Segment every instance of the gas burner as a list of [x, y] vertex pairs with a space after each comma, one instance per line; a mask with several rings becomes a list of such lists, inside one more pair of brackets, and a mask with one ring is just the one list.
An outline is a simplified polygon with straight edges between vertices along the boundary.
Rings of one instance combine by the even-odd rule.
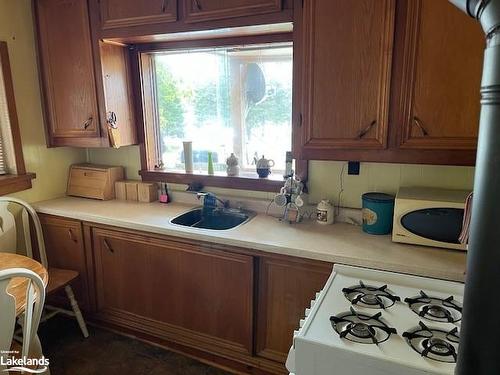
[[359, 285], [343, 288], [342, 290], [346, 298], [354, 305], [370, 308], [380, 308], [385, 309], [393, 305], [396, 301], [400, 301], [401, 299], [388, 289], [386, 285], [379, 287], [369, 285], [365, 285], [362, 281], [359, 281]]
[[377, 345], [389, 339], [391, 334], [397, 334], [396, 329], [388, 326], [381, 318], [381, 312], [378, 313], [372, 316], [357, 312], [351, 307], [349, 312], [342, 313], [337, 316], [331, 316], [330, 319], [333, 327], [340, 337], [357, 343], [368, 344], [375, 344]]
[[427, 327], [424, 323], [420, 322], [418, 326], [409, 331], [404, 332], [402, 336], [405, 337], [409, 345], [417, 352], [423, 356], [433, 360], [449, 363], [456, 363], [459, 338], [458, 328], [456, 327], [449, 331], [445, 331], [441, 329]]
[[445, 299], [429, 296], [422, 291], [420, 291], [420, 296], [406, 298], [404, 301], [408, 303], [412, 311], [422, 317], [433, 321], [454, 323], [460, 321], [462, 316], [462, 305], [451, 296]]

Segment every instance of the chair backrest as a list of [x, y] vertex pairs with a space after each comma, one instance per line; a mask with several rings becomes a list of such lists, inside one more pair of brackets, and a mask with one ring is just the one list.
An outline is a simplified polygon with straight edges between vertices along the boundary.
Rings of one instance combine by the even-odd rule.
[[3, 352], [10, 350], [16, 321], [16, 302], [13, 295], [9, 294], [9, 284], [13, 279], [18, 277], [27, 279], [26, 296], [24, 310], [23, 337], [22, 356], [28, 356], [31, 343], [37, 332], [40, 321], [45, 299], [45, 290], [42, 279], [37, 274], [30, 270], [23, 268], [12, 268], [0, 271], [0, 356], [4, 356]]
[[26, 256], [33, 258], [33, 253], [30, 228], [30, 219], [34, 226], [40, 260], [41, 264], [48, 270], [48, 264], [45, 249], [42, 228], [39, 218], [35, 210], [26, 202], [18, 198], [8, 197], [0, 197], [0, 252], [12, 252], [20, 248], [17, 245], [17, 234], [16, 221], [13, 214], [9, 209], [12, 205], [19, 207], [21, 215], [24, 244], [26, 252]]

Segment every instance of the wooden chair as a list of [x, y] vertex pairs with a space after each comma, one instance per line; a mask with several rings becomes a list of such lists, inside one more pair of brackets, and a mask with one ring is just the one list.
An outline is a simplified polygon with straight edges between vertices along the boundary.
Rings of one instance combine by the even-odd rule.
[[[0, 372], [6, 371], [5, 366], [1, 364], [5, 363], [7, 357], [12, 357], [8, 353], [13, 346], [12, 343], [16, 321], [16, 302], [13, 296], [9, 292], [8, 287], [13, 278], [24, 278], [28, 280], [26, 290], [26, 297], [24, 303], [22, 328], [23, 330], [23, 344], [19, 354], [23, 357], [36, 358], [41, 358], [42, 354], [37, 332], [40, 321], [45, 299], [45, 290], [42, 279], [37, 274], [30, 270], [23, 268], [12, 268], [0, 271], [0, 357], [6, 358], [0, 363]], [[47, 367], [45, 374], [50, 373]]]
[[49, 278], [46, 294], [48, 296], [60, 290], [64, 289], [70, 303], [72, 310], [68, 310], [53, 306], [45, 306], [47, 311], [42, 320], [44, 321], [59, 313], [75, 317], [85, 339], [89, 336], [87, 328], [73, 291], [71, 285], [72, 282], [79, 277], [79, 272], [72, 270], [52, 268], [48, 265], [45, 249], [45, 246], [41, 224], [36, 211], [27, 203], [19, 199], [11, 197], [0, 197], [0, 251], [10, 251], [20, 248], [17, 245], [17, 239], [18, 231], [16, 225], [16, 221], [11, 209], [18, 207], [22, 223], [22, 230], [24, 241], [26, 256], [33, 258], [33, 252], [30, 225], [30, 220], [34, 227], [34, 232], [38, 249], [39, 262], [48, 270]]

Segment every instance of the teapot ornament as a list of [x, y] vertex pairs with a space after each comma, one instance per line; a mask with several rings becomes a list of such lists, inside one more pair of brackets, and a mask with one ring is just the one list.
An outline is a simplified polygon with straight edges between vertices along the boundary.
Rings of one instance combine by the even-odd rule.
[[271, 172], [271, 168], [274, 167], [275, 163], [273, 159], [266, 159], [263, 154], [261, 159], [257, 159], [257, 157], [254, 157], [254, 162], [256, 165], [256, 171], [260, 178], [267, 178]]
[[226, 169], [228, 177], [229, 176], [237, 176], [239, 175], [239, 171], [240, 169], [238, 164], [239, 162], [238, 158], [233, 154], [235, 153], [231, 153], [230, 158], [229, 156], [226, 160], [227, 169]]

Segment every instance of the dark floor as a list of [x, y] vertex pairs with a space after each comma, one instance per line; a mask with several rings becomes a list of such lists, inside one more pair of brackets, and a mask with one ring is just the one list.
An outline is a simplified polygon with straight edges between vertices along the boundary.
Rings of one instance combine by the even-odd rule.
[[123, 374], [132, 375], [228, 375], [228, 373], [208, 366], [189, 358], [180, 355], [139, 341], [134, 339], [118, 335], [105, 330], [89, 326], [90, 338], [84, 339], [75, 320], [60, 316], [57, 316], [40, 325], [39, 334], [45, 355], [50, 361], [51, 375], [101, 375], [108, 374], [119, 375]]

